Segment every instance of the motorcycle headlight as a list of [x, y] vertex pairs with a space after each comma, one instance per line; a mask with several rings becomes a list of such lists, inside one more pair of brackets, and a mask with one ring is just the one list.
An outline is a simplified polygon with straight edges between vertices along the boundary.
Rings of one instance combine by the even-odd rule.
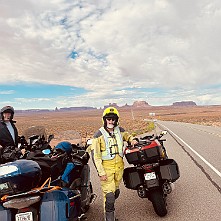
[[4, 165], [0, 167], [0, 176], [7, 176], [5, 175], [9, 176], [13, 176], [13, 175], [18, 173], [19, 170], [18, 169], [15, 165]]

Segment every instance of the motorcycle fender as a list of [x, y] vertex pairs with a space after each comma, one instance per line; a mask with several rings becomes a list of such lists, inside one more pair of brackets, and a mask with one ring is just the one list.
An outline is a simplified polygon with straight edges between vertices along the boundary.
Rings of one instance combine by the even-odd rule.
[[146, 185], [148, 189], [154, 187], [158, 187], [159, 185], [159, 180], [157, 179], [151, 179], [153, 180], [148, 180], [144, 181], [146, 182]]

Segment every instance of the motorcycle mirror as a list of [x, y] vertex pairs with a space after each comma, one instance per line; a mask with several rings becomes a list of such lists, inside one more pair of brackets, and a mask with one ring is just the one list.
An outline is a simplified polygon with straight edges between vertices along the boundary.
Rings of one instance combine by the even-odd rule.
[[165, 130], [161, 132], [162, 135], [166, 135], [167, 133], [167, 131]]
[[52, 133], [50, 136], [49, 134], [48, 141], [49, 143], [54, 137], [54, 135]]
[[87, 144], [88, 146], [92, 144], [92, 139], [88, 139], [87, 142]]
[[45, 149], [41, 151], [46, 155], [49, 155], [51, 152], [51, 150], [49, 149]]

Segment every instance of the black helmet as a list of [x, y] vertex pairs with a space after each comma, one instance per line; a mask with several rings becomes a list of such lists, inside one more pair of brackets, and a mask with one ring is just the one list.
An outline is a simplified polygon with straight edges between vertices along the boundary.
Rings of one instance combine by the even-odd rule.
[[11, 121], [13, 119], [14, 113], [14, 108], [11, 106], [6, 106], [2, 108], [1, 111], [1, 116], [3, 120], [3, 113], [11, 113]]

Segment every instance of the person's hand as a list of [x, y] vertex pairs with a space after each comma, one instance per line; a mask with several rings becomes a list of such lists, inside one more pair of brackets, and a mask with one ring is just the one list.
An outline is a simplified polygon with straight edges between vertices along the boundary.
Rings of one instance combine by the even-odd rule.
[[102, 175], [104, 176], [100, 176], [100, 180], [103, 181], [107, 181], [108, 179], [107, 175]]
[[24, 156], [24, 155], [26, 151], [25, 149], [21, 149], [21, 152], [23, 156]]
[[134, 148], [134, 145], [138, 144], [138, 141], [135, 139], [134, 138], [131, 142], [131, 144]]

